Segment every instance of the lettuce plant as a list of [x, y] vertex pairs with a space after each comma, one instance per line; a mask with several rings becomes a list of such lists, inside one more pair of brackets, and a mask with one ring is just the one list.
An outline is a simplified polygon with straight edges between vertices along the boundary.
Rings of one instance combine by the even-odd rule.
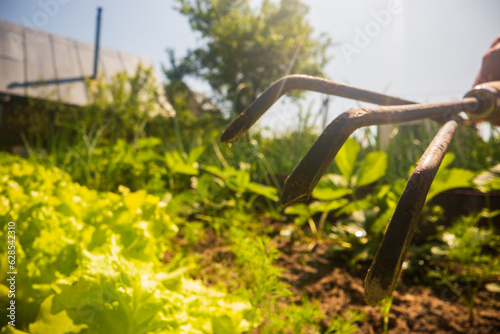
[[16, 328], [7, 325], [8, 318], [1, 319], [2, 333], [105, 333], [238, 333], [251, 329], [248, 315], [252, 305], [247, 299], [227, 294], [224, 290], [204, 287], [200, 282], [188, 278], [189, 266], [164, 266], [161, 259], [167, 237], [176, 234], [178, 229], [167, 209], [166, 203], [142, 190], [135, 192], [121, 186], [118, 193], [98, 192], [72, 182], [69, 176], [57, 168], [46, 168], [6, 154], [0, 154], [0, 278], [0, 303], [3, 308], [9, 301], [9, 289], [6, 285], [7, 259], [7, 229], [10, 222], [16, 222], [16, 288], [15, 296], [17, 316]]

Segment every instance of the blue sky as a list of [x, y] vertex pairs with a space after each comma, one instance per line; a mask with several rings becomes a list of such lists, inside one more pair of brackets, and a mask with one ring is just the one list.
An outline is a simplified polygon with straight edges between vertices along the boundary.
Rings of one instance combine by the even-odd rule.
[[[494, 39], [500, 35], [500, 0], [402, 0], [400, 4], [392, 0], [302, 0], [310, 7], [309, 20], [317, 32], [327, 32], [337, 45], [329, 50], [332, 59], [326, 69], [328, 79], [401, 96], [423, 102], [443, 101], [461, 98], [470, 88], [479, 69], [482, 56]], [[119, 0], [0, 0], [0, 19], [29, 26], [93, 44], [95, 31], [96, 7], [103, 6], [103, 19], [101, 45], [149, 57], [161, 74], [161, 64], [167, 62], [166, 48], [173, 48], [179, 56], [184, 55], [187, 49], [194, 48], [202, 43], [196, 34], [192, 32], [186, 18], [174, 11], [174, 0], [147, 0], [143, 1]], [[267, 117], [263, 124], [286, 123], [290, 118], [288, 104], [278, 104]], [[344, 99], [334, 98], [331, 104], [330, 120], [339, 113], [358, 104]], [[320, 95], [312, 94], [304, 104], [306, 109], [316, 112], [319, 107]], [[207, 89], [203, 84], [192, 81], [194, 88]], [[255, 5], [261, 1], [251, 0]]]

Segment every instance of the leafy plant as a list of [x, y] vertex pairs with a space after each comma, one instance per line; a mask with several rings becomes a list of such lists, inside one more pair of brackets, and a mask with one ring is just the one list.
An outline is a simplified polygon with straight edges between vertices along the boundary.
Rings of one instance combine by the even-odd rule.
[[252, 312], [250, 316], [251, 329], [254, 323], [259, 322], [259, 317], [267, 318], [276, 312], [276, 307], [277, 301], [281, 298], [290, 296], [291, 292], [286, 284], [281, 281], [282, 269], [278, 269], [275, 265], [279, 252], [271, 245], [268, 238], [261, 236], [255, 236], [248, 232], [242, 229], [231, 229], [230, 236], [232, 243], [231, 251], [236, 255], [236, 263], [241, 267], [240, 272], [243, 276], [244, 287], [247, 294], [247, 299], [252, 303]]
[[[238, 333], [250, 329], [248, 313], [252, 306], [248, 300], [219, 289], [205, 287], [200, 282], [188, 278], [189, 262], [177, 261], [175, 265], [163, 266], [161, 256], [166, 246], [166, 237], [175, 235], [178, 230], [163, 201], [143, 190], [132, 192], [124, 187], [119, 187], [119, 193], [97, 192], [72, 182], [68, 175], [55, 168], [46, 168], [6, 154], [0, 154], [0, 171], [3, 176], [0, 180], [0, 238], [2, 246], [0, 253], [1, 280], [5, 283], [7, 268], [6, 239], [8, 222], [16, 222], [16, 268], [18, 273], [16, 286], [17, 328], [34, 333], [176, 333], [193, 332]], [[7, 300], [8, 288], [2, 283], [0, 300], [3, 305]], [[6, 317], [0, 324], [7, 332], [6, 321]]]
[[[488, 171], [483, 171], [477, 175], [473, 182], [477, 189], [485, 194], [486, 208], [491, 211], [492, 205], [491, 207], [490, 193], [493, 191], [500, 191], [500, 164], [497, 165], [492, 167]], [[490, 228], [494, 227], [491, 213], [487, 217]]]
[[[371, 185], [381, 180], [385, 174], [387, 163], [387, 155], [382, 152], [369, 152], [363, 161], [358, 161], [361, 146], [353, 139], [349, 138], [335, 158], [335, 163], [341, 174], [325, 174], [313, 191], [312, 196], [315, 200], [308, 205], [301, 204], [285, 209], [285, 213], [297, 215], [294, 221], [299, 227], [308, 222], [313, 232], [322, 233], [329, 214], [332, 212], [337, 221], [330, 226], [329, 237], [337, 241], [339, 246], [338, 250], [344, 258], [348, 259], [349, 266], [353, 268], [359, 260], [366, 259], [374, 252], [397, 203], [398, 197], [403, 188], [399, 180], [392, 188], [388, 185], [382, 185], [374, 187], [372, 193], [359, 198], [359, 188]], [[315, 215], [320, 215], [317, 228], [313, 218]]]
[[319, 321], [325, 317], [319, 306], [319, 302], [312, 303], [304, 296], [299, 305], [293, 303], [285, 305], [283, 304], [277, 306], [277, 310], [272, 314], [268, 318], [261, 328], [261, 333], [272, 333], [283, 332], [296, 334], [317, 332], [319, 329]]
[[326, 332], [328, 334], [350, 334], [359, 332], [359, 328], [356, 324], [356, 322], [360, 322], [367, 321], [368, 319], [363, 311], [351, 310], [347, 310], [345, 318], [339, 315], [333, 318], [329, 327]]
[[426, 202], [430, 201], [436, 195], [447, 190], [458, 188], [470, 188], [474, 177], [474, 172], [465, 169], [459, 168], [449, 168], [455, 158], [454, 153], [447, 153], [443, 159], [439, 169], [428, 193], [426, 200]]
[[[455, 221], [450, 228], [444, 230], [441, 236], [444, 245], [441, 247], [436, 246], [431, 249], [435, 256], [442, 256], [446, 262], [445, 266], [429, 272], [429, 276], [435, 278], [439, 284], [444, 285], [460, 298], [469, 309], [469, 318], [472, 324], [474, 320], [474, 307], [477, 295], [484, 281], [491, 277], [497, 277], [500, 273], [500, 259], [498, 255], [498, 251], [500, 244], [500, 239], [495, 231], [493, 227], [486, 228], [478, 226], [482, 217], [491, 213], [485, 212], [481, 213], [475, 213], [461, 218]], [[492, 214], [499, 215], [500, 211]]]

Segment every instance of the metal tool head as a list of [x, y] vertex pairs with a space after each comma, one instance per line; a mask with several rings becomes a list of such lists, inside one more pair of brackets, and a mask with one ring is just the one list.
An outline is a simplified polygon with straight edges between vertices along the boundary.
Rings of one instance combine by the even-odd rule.
[[396, 285], [401, 268], [420, 216], [428, 192], [458, 124], [462, 122], [462, 118], [457, 115], [465, 111], [471, 118], [496, 122], [500, 122], [500, 82], [487, 83], [475, 87], [460, 101], [426, 104], [416, 104], [411, 101], [330, 81], [324, 79], [298, 75], [292, 75], [283, 78], [274, 83], [229, 125], [222, 135], [222, 141], [231, 142], [238, 139], [286, 92], [293, 89], [310, 90], [388, 106], [368, 108], [356, 108], [348, 110], [332, 121], [321, 134], [308, 152], [291, 173], [285, 183], [280, 203], [286, 206], [308, 199], [314, 188], [345, 142], [354, 130], [364, 126], [401, 123], [429, 118], [444, 124], [416, 166], [399, 201], [393, 216], [365, 279], [365, 300], [370, 304], [377, 303], [392, 293]]
[[493, 123], [500, 124], [500, 81], [495, 81], [482, 84], [476, 86], [464, 96], [466, 97], [473, 97], [478, 99], [482, 105], [475, 111], [467, 113], [468, 117], [473, 120], [484, 120], [489, 121]]

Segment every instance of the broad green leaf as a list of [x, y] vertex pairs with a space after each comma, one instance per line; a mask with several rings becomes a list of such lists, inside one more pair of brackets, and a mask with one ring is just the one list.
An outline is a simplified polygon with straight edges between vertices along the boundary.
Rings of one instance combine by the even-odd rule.
[[335, 158], [335, 163], [346, 180], [347, 180], [349, 183], [353, 174], [357, 158], [360, 148], [359, 144], [352, 138], [348, 138], [347, 140], [337, 154]]
[[301, 226], [307, 222], [308, 220], [312, 215], [312, 214], [309, 208], [306, 204], [301, 203], [290, 207], [287, 207], [284, 212], [287, 214], [293, 215], [297, 215], [298, 216], [294, 219], [294, 223], [298, 226]]
[[387, 168], [387, 154], [384, 152], [371, 152], [366, 155], [363, 161], [361, 166], [357, 174], [356, 187], [368, 185], [377, 181], [385, 175]]
[[223, 316], [213, 317], [212, 320], [212, 329], [213, 333], [228, 334], [232, 334], [237, 332], [231, 318], [227, 315], [221, 315]]
[[211, 174], [215, 175], [219, 177], [223, 177], [224, 174], [222, 169], [220, 167], [212, 165], [207, 165], [209, 166], [204, 166], [203, 169], [207, 172]]
[[336, 200], [327, 202], [315, 202], [311, 203], [310, 208], [311, 213], [313, 214], [323, 212], [328, 212], [336, 210], [346, 205], [346, 204], [350, 202], [346, 199], [340, 199]]
[[241, 192], [241, 193], [245, 192], [246, 189], [250, 182], [250, 176], [249, 172], [243, 170], [239, 170], [234, 174], [226, 180], [226, 185], [231, 189], [237, 192]]
[[443, 170], [449, 167], [454, 160], [455, 156], [453, 153], [449, 152], [447, 153], [446, 153], [440, 165], [440, 170]]
[[351, 214], [354, 212], [365, 210], [370, 208], [374, 206], [370, 198], [369, 197], [363, 199], [351, 202], [341, 208], [335, 215], [339, 216], [343, 214]]
[[[139, 151], [134, 155], [134, 159], [139, 162], [143, 163], [147, 163], [152, 162], [161, 161], [162, 157], [162, 156], [157, 153], [153, 151], [147, 150], [141, 150], [143, 151]], [[118, 162], [119, 165], [122, 162]]]
[[471, 171], [463, 169], [454, 168], [452, 169], [447, 169], [438, 171], [434, 181], [431, 186], [426, 201], [428, 201], [438, 194], [447, 190], [458, 188], [466, 188], [471, 187], [471, 183], [474, 176], [474, 173]]
[[172, 170], [173, 173], [177, 173], [186, 175], [190, 175], [195, 176], [199, 174], [199, 171], [197, 167], [192, 165], [189, 165], [185, 163], [178, 163]]
[[496, 191], [500, 190], [500, 177], [498, 177], [494, 179], [490, 184], [490, 186], [492, 190], [498, 190]]
[[373, 233], [373, 237], [375, 237], [381, 235], [385, 230], [388, 224], [394, 213], [395, 209], [396, 208], [389, 208], [378, 217], [374, 222], [371, 227], [369, 232]]
[[224, 183], [217, 177], [208, 174], [204, 174], [197, 179], [196, 188], [202, 197], [211, 200], [215, 199], [217, 195], [221, 192], [223, 187], [224, 187]]
[[260, 184], [252, 182], [251, 182], [246, 186], [247, 192], [253, 193], [264, 196], [265, 197], [274, 201], [278, 201], [277, 193], [277, 189], [273, 187]]
[[63, 310], [55, 314], [51, 311], [54, 295], [51, 295], [42, 302], [36, 321], [28, 326], [31, 334], [45, 334], [49, 333], [54, 334], [79, 333], [87, 328], [87, 325], [83, 324], [76, 325], [70, 317], [68, 317], [67, 312]]
[[161, 139], [154, 137], [149, 137], [145, 138], [139, 138], [137, 142], [137, 144], [138, 148], [142, 149], [149, 148], [153, 148], [160, 145], [162, 143]]
[[185, 160], [182, 156], [177, 150], [172, 152], [167, 152], [165, 155], [165, 161], [167, 165], [170, 172], [174, 174], [178, 173], [188, 175], [198, 175], [199, 171], [197, 167], [197, 163], [195, 162], [190, 164], [185, 162]]
[[131, 214], [136, 214], [139, 209], [144, 203], [147, 195], [146, 191], [142, 190], [136, 192], [125, 194], [123, 199], [126, 205], [129, 209]]
[[346, 188], [349, 186], [348, 181], [342, 175], [334, 174], [325, 174], [321, 179], [319, 183], [318, 182], [318, 187], [327, 187], [342, 188]]
[[198, 161], [204, 152], [206, 148], [205, 146], [199, 146], [194, 148], [189, 152], [188, 159], [188, 163], [194, 163]]
[[313, 190], [312, 195], [312, 197], [316, 198], [316, 199], [325, 201], [329, 201], [341, 198], [351, 193], [351, 190], [346, 188], [322, 187], [317, 187]]
[[302, 203], [296, 205], [285, 208], [284, 213], [287, 214], [293, 215], [308, 216], [310, 215], [309, 207], [306, 205]]

